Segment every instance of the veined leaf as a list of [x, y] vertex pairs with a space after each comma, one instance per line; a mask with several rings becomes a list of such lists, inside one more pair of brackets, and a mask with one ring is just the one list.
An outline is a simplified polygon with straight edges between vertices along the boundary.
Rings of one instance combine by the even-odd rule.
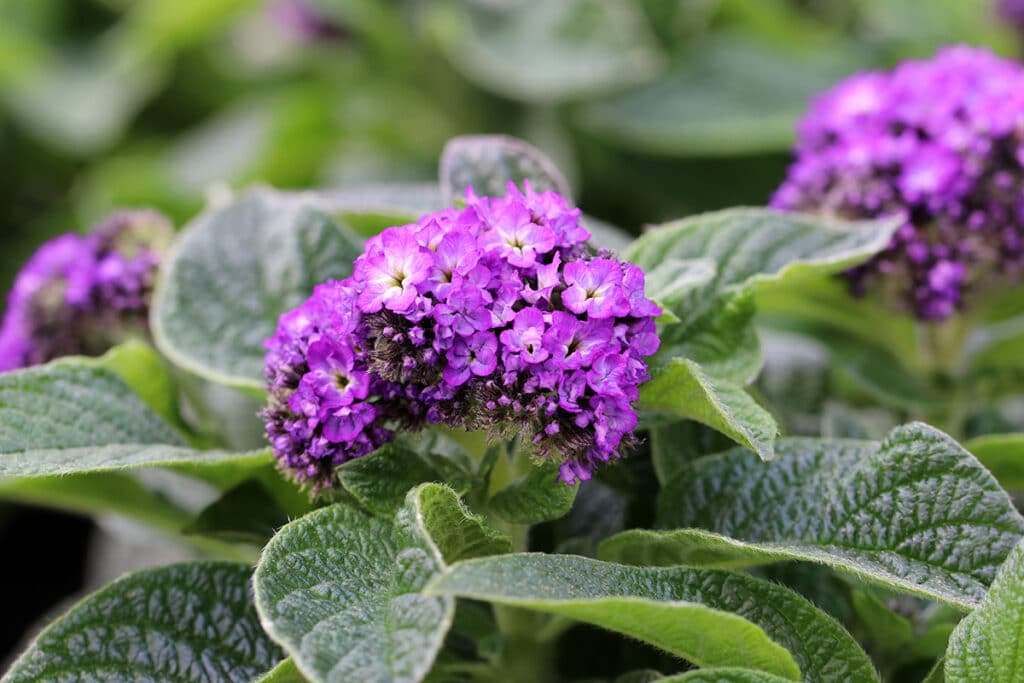
[[792, 591], [772, 583], [741, 574], [709, 570], [629, 567], [580, 557], [560, 555], [515, 554], [468, 561], [454, 565], [429, 583], [428, 592], [482, 600], [554, 614], [601, 626], [643, 640], [701, 666], [741, 666], [774, 673], [789, 680], [801, 679], [801, 670], [806, 680], [876, 681], [869, 659], [840, 625]]
[[300, 671], [312, 681], [420, 681], [427, 675], [452, 622], [455, 601], [450, 597], [424, 595], [421, 589], [446, 566], [444, 558], [470, 557], [508, 547], [495, 532], [487, 531], [477, 518], [470, 517], [452, 490], [437, 484], [425, 484], [411, 491], [394, 520], [386, 520], [340, 504], [318, 510], [284, 527], [267, 545], [255, 574], [256, 602], [264, 628], [286, 649]]
[[211, 680], [247, 682], [273, 666], [281, 657], [280, 651], [261, 628], [249, 592], [250, 567], [240, 563], [199, 562], [166, 566], [133, 573], [90, 595], [42, 632], [3, 678], [4, 683], [50, 680], [60, 680], [67, 676], [107, 681], [161, 680], [188, 683]]
[[778, 460], [765, 465], [740, 449], [698, 460], [680, 471], [659, 496], [659, 522], [664, 527], [689, 527], [667, 532], [627, 531], [604, 542], [599, 556], [631, 563], [731, 567], [794, 559], [822, 563], [892, 589], [915, 594], [968, 610], [978, 606], [1002, 561], [1024, 533], [1024, 521], [993, 477], [970, 454], [942, 432], [920, 423], [894, 429], [883, 442], [844, 440], [786, 439], [778, 442]]
[[657, 227], [635, 241], [623, 257], [647, 271], [656, 269], [664, 260], [709, 258], [717, 262], [716, 276], [704, 286], [693, 291], [673, 308], [683, 323], [676, 333], [681, 338], [688, 337], [704, 323], [703, 319], [714, 307], [719, 296], [740, 291], [747, 284], [756, 284], [819, 273], [837, 272], [865, 260], [886, 246], [897, 224], [893, 221], [846, 223], [824, 218], [763, 209], [739, 208], [693, 216]]
[[702, 669], [672, 676], [656, 678], [657, 683], [780, 683], [788, 679], [765, 672], [743, 668], [727, 667]]
[[521, 186], [523, 180], [528, 180], [535, 191], [554, 190], [567, 199], [571, 199], [571, 191], [567, 182], [555, 165], [544, 153], [524, 141], [512, 137], [495, 135], [458, 136], [447, 143], [442, 153], [439, 170], [442, 194], [446, 204], [453, 204], [463, 197], [465, 190], [470, 187], [480, 196], [502, 196], [506, 194], [508, 181]]
[[990, 683], [1013, 683], [1024, 679], [1024, 543], [1019, 543], [1011, 553], [997, 574], [990, 591], [977, 610], [965, 617], [952, 633], [945, 658], [945, 678], [948, 683], [973, 683], [981, 680]]
[[262, 388], [263, 341], [274, 334], [279, 315], [306, 300], [318, 283], [347, 276], [361, 250], [361, 240], [333, 219], [317, 195], [259, 190], [242, 195], [225, 206], [206, 210], [185, 229], [164, 267], [153, 301], [151, 325], [157, 346], [171, 361], [211, 381], [257, 392]]
[[416, 485], [427, 482], [446, 483], [463, 494], [472, 484], [471, 464], [465, 459], [426, 452], [417, 452], [391, 443], [369, 455], [349, 461], [337, 469], [337, 475], [341, 485], [365, 507], [372, 512], [389, 518], [404, 505], [407, 493]]
[[699, 421], [719, 431], [733, 440], [753, 450], [763, 459], [768, 460], [774, 458], [774, 440], [779, 428], [771, 415], [740, 387], [728, 381], [712, 378], [695, 362], [677, 357], [667, 364], [653, 369], [651, 381], [641, 387], [639, 406], [644, 409]]
[[558, 474], [558, 467], [551, 463], [542, 463], [531, 467], [526, 474], [495, 494], [488, 503], [488, 507], [497, 515], [507, 521], [517, 524], [533, 524], [561, 518], [569, 512], [576, 498], [578, 487], [567, 485], [557, 480]]

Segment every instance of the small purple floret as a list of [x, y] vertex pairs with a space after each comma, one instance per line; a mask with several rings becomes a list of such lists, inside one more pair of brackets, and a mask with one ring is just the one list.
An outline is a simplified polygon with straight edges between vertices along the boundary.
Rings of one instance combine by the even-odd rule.
[[471, 430], [486, 429], [496, 438], [518, 438], [538, 456], [560, 461], [560, 479], [568, 483], [589, 479], [596, 465], [620, 457], [621, 449], [631, 443], [639, 384], [649, 379], [644, 358], [659, 348], [653, 320], [662, 311], [645, 297], [643, 271], [602, 254], [592, 258], [584, 247], [589, 235], [579, 224], [579, 213], [553, 192], [520, 191], [512, 184], [504, 198], [479, 198], [469, 190], [464, 210], [447, 209], [421, 218], [416, 224], [391, 228], [369, 241], [349, 280], [321, 284], [305, 304], [281, 317], [277, 333], [267, 342], [266, 375], [272, 396], [264, 413], [268, 438], [282, 466], [315, 489], [333, 486], [336, 466], [368, 453], [392, 438], [398, 429], [415, 430], [430, 422]]
[[[847, 273], [853, 293], [860, 295], [885, 280], [920, 320], [941, 321], [964, 309], [968, 292], [996, 281], [1018, 282], [1024, 272], [1024, 125], [1024, 66], [979, 48], [950, 47], [928, 60], [904, 62], [891, 72], [865, 73], [850, 77], [816, 99], [799, 126], [796, 160], [771, 203], [778, 208], [826, 213], [852, 219], [894, 216], [904, 221], [887, 250]], [[1024, 13], [1024, 2], [1003, 2], [1004, 14]]]

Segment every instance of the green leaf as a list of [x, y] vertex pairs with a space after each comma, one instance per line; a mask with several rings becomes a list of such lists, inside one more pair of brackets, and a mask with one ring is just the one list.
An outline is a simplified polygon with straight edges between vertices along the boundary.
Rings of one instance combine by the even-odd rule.
[[116, 373], [139, 397], [155, 413], [172, 425], [180, 426], [180, 417], [178, 412], [176, 383], [162, 357], [150, 346], [139, 341], [129, 341], [111, 349], [98, 359], [80, 359], [83, 364], [95, 363]]
[[467, 491], [472, 483], [471, 463], [451, 455], [446, 456], [428, 452], [416, 452], [395, 444], [390, 444], [369, 455], [349, 461], [336, 470], [340, 484], [371, 512], [390, 518], [404, 505], [407, 493], [416, 485], [426, 482], [445, 482], [461, 494]]
[[130, 467], [188, 465], [203, 466], [227, 461], [248, 463], [266, 460], [266, 453], [231, 453], [219, 451], [199, 451], [186, 447], [181, 436], [150, 409], [117, 375], [93, 362], [70, 359], [22, 370], [0, 374], [0, 477], [36, 477], [119, 470]]
[[687, 218], [655, 228], [634, 242], [624, 257], [648, 271], [657, 272], [663, 263], [692, 259], [713, 259], [718, 268], [709, 282], [673, 299], [671, 309], [680, 321], [661, 329], [661, 349], [651, 361], [652, 381], [641, 388], [641, 407], [698, 420], [717, 429], [769, 459], [777, 427], [773, 418], [739, 387], [750, 382], [760, 369], [762, 358], [753, 322], [755, 290], [767, 284], [841, 270], [869, 257], [886, 245], [896, 225], [892, 222], [842, 223], [820, 218], [760, 209], [734, 209]]
[[706, 374], [701, 367], [692, 361], [677, 357], [667, 364], [651, 370], [652, 380], [641, 387], [639, 406], [643, 409], [695, 420], [714, 428], [740, 444], [756, 452], [761, 458], [768, 460], [774, 458], [774, 442], [778, 428], [772, 416], [755, 402], [741, 387], [725, 380], [714, 379]]
[[889, 652], [898, 651], [910, 643], [914, 639], [913, 625], [909, 619], [893, 611], [881, 600], [870, 592], [865, 590], [855, 590], [852, 595], [852, 605], [858, 617], [867, 629], [868, 637], [883, 650]]
[[676, 303], [693, 289], [708, 284], [715, 276], [718, 270], [715, 261], [709, 258], [680, 259], [675, 258], [667, 258], [646, 273], [645, 292], [646, 296], [662, 305], [670, 306]]
[[268, 672], [256, 680], [255, 683], [306, 683], [306, 679], [298, 670], [291, 658], [286, 658]]
[[369, 237], [378, 233], [389, 227], [415, 222], [419, 217], [445, 208], [446, 204], [436, 183], [393, 182], [350, 186], [340, 190], [321, 191], [317, 194], [328, 210], [341, 217], [343, 221], [361, 235]]
[[508, 537], [487, 525], [483, 518], [470, 512], [450, 487], [434, 484], [426, 484], [410, 492], [409, 501], [417, 506], [423, 528], [440, 552], [445, 563], [451, 564], [461, 560], [508, 553], [512, 551], [511, 541]]
[[633, 236], [621, 228], [591, 216], [584, 214], [580, 218], [581, 225], [591, 233], [590, 244], [599, 248], [608, 249], [616, 253], [620, 253], [626, 249], [633, 240]]
[[766, 209], [739, 208], [693, 216], [657, 227], [635, 241], [623, 257], [647, 271], [653, 270], [668, 259], [713, 259], [717, 264], [717, 273], [709, 283], [693, 291], [674, 308], [683, 323], [677, 334], [691, 336], [691, 327], [698, 330], [723, 294], [740, 292], [746, 284], [762, 285], [816, 274], [838, 272], [863, 261], [886, 246], [896, 226], [896, 221], [848, 223], [820, 217], [780, 212]]
[[553, 103], [585, 97], [642, 81], [652, 75], [660, 65], [661, 59], [640, 8], [625, 0], [565, 0], [553, 3], [542, 0], [527, 0], [506, 8], [485, 6], [481, 3], [461, 3], [433, 16], [435, 32], [453, 65], [478, 85], [510, 98], [532, 102]]
[[803, 112], [810, 95], [828, 88], [840, 77], [850, 72], [849, 60], [835, 57], [836, 50], [810, 58], [784, 53], [744, 40], [719, 40], [703, 44], [676, 68], [653, 82], [581, 108], [576, 120], [586, 129], [622, 145], [648, 154], [676, 156], [724, 156], [784, 150], [792, 143], [795, 121]]
[[84, 599], [40, 634], [2, 680], [6, 683], [74, 678], [107, 681], [156, 680], [190, 682], [204, 680], [248, 682], [279, 660], [280, 651], [261, 629], [249, 592], [250, 567], [240, 563], [199, 562], [166, 566], [130, 574]]
[[979, 681], [990, 683], [1015, 683], [1024, 679], [1024, 543], [1020, 543], [1012, 551], [998, 573], [989, 592], [977, 610], [965, 617], [953, 632], [947, 649], [945, 665], [945, 678], [948, 683], [973, 683]]
[[428, 673], [453, 618], [454, 602], [451, 598], [421, 595], [425, 583], [444, 568], [442, 554], [425, 529], [423, 500], [416, 489], [393, 522], [339, 504], [319, 510], [285, 526], [266, 547], [255, 574], [256, 603], [264, 628], [291, 656], [300, 671], [312, 681], [419, 681]]
[[311, 293], [314, 286], [332, 278], [340, 279], [350, 274], [352, 261], [361, 253], [360, 239], [336, 222], [316, 195], [258, 190], [242, 195], [225, 206], [209, 209], [188, 225], [164, 267], [154, 298], [151, 325], [158, 348], [175, 363], [209, 380], [231, 386], [258, 391], [262, 389], [263, 341], [273, 335], [280, 315], [302, 303]]
[[662, 532], [627, 531], [604, 542], [599, 556], [633, 563], [725, 567], [739, 567], [784, 560], [801, 560], [821, 563], [891, 589], [911, 593], [968, 610], [978, 606], [999, 566], [1024, 532], [1024, 521], [993, 477], [970, 454], [942, 432], [918, 423], [895, 428], [883, 442], [789, 438], [778, 442], [778, 460], [765, 465], [740, 449], [696, 460], [665, 486], [659, 498], [659, 522], [664, 527], [695, 527]]
[[545, 462], [531, 467], [526, 474], [498, 492], [489, 500], [488, 507], [492, 512], [506, 521], [516, 524], [535, 524], [560, 518], [566, 515], [572, 507], [579, 487], [566, 485], [558, 480], [558, 466], [552, 463]]
[[200, 535], [232, 542], [245, 542], [261, 546], [274, 535], [277, 530], [288, 522], [288, 514], [278, 506], [272, 495], [257, 480], [249, 480], [225, 492], [220, 498], [209, 505], [187, 526], [183, 529], [183, 533]]
[[995, 434], [978, 437], [965, 443], [964, 447], [978, 458], [981, 463], [993, 474], [1003, 487], [1016, 491], [1024, 490], [1024, 434]]
[[178, 531], [191, 517], [191, 513], [143, 484], [132, 473], [133, 469], [145, 467], [170, 467], [194, 477], [228, 468], [237, 473], [246, 473], [264, 467], [272, 460], [266, 451], [239, 453], [219, 451], [198, 451], [186, 446], [181, 436], [143, 403], [118, 375], [105, 367], [109, 359], [81, 359], [73, 358], [0, 375], [0, 498], [38, 504], [85, 513], [116, 512], [169, 531]]
[[649, 643], [701, 666], [742, 666], [772, 672], [791, 680], [800, 678], [801, 670], [807, 680], [876, 681], [869, 659], [839, 624], [792, 591], [772, 583], [741, 574], [704, 570], [629, 567], [580, 557], [560, 555], [517, 554], [457, 563], [431, 582], [427, 591], [541, 611], [597, 625]]
[[446, 204], [451, 205], [460, 200], [467, 188], [471, 187], [479, 196], [503, 196], [507, 190], [507, 183], [511, 181], [521, 186], [523, 180], [528, 180], [535, 191], [554, 190], [567, 199], [571, 197], [571, 191], [566, 180], [548, 157], [538, 149], [519, 139], [497, 135], [458, 136], [447, 143], [442, 153], [439, 170], [442, 194]]
[[883, 349], [909, 369], [920, 369], [924, 365], [921, 350], [920, 327], [913, 318], [886, 307], [883, 302], [871, 297], [855, 298], [850, 292], [848, 283], [843, 279], [824, 274], [802, 276], [759, 286], [756, 295], [757, 308], [771, 326], [783, 326], [830, 340], [834, 338], [858, 340], [865, 344]]
[[765, 672], [743, 668], [723, 667], [719, 668], [702, 669], [682, 674], [657, 679], [658, 683], [780, 683], [788, 679]]
[[652, 463], [659, 483], [663, 485], [670, 480], [691, 461], [702, 456], [727, 450], [732, 446], [732, 442], [720, 433], [692, 420], [684, 420], [666, 424], [653, 425], [649, 431]]

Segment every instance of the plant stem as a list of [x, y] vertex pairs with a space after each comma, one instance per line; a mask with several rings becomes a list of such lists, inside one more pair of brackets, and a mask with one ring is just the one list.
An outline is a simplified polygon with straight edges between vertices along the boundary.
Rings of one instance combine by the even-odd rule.
[[494, 605], [496, 622], [505, 637], [501, 660], [501, 673], [505, 681], [527, 681], [539, 683], [548, 683], [555, 680], [555, 644], [552, 640], [540, 641], [535, 637], [546, 618], [545, 615], [525, 609], [501, 605]]

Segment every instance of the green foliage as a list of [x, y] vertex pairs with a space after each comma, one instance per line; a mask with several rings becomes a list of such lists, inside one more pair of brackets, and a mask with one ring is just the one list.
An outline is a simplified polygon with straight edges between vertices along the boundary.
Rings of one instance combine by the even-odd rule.
[[453, 65], [480, 86], [511, 98], [543, 103], [559, 102], [607, 91], [642, 80], [659, 67], [660, 57], [640, 8], [633, 3], [616, 0], [569, 0], [552, 4], [543, 0], [529, 0], [516, 6], [505, 7], [463, 2], [434, 17], [435, 30]]
[[520, 140], [501, 136], [463, 136], [449, 141], [445, 147], [440, 164], [440, 177], [442, 194], [447, 204], [454, 204], [462, 198], [466, 189], [471, 187], [479, 196], [504, 196], [509, 181], [521, 186], [523, 180], [528, 180], [535, 191], [553, 190], [566, 197], [571, 197], [571, 192], [567, 182], [550, 159], [536, 148]]
[[833, 620], [794, 593], [782, 587], [744, 575], [709, 570], [638, 568], [561, 555], [517, 554], [463, 562], [448, 569], [429, 584], [428, 592], [454, 595], [546, 612], [598, 625], [650, 643], [701, 666], [742, 666], [775, 673], [789, 680], [799, 679], [801, 670], [806, 680], [876, 681], [871, 665], [853, 639]]
[[281, 656], [277, 647], [262, 630], [249, 594], [250, 567], [242, 564], [199, 561], [146, 570], [126, 576], [83, 600], [39, 635], [3, 678], [4, 683], [27, 681], [56, 680], [73, 672], [75, 676], [107, 681], [157, 680], [188, 682], [215, 680], [246, 682], [270, 668]]
[[152, 326], [157, 345], [173, 362], [207, 379], [227, 385], [258, 391], [262, 387], [263, 341], [273, 335], [280, 314], [297, 306], [310, 295], [315, 285], [331, 278], [340, 279], [350, 274], [352, 261], [360, 252], [361, 240], [331, 217], [324, 206], [309, 195], [282, 193], [259, 189], [201, 214], [186, 228], [165, 268], [153, 303]]
[[488, 502], [488, 509], [503, 520], [516, 524], [533, 524], [561, 518], [568, 513], [576, 498], [577, 488], [568, 486], [558, 481], [558, 467], [551, 463], [543, 463], [530, 467], [527, 473], [496, 493]]
[[[265, 629], [291, 655], [299, 670], [313, 681], [344, 681], [362, 677], [377, 680], [420, 680], [427, 674], [452, 621], [455, 601], [448, 597], [422, 595], [425, 584], [444, 568], [443, 556], [471, 555], [499, 545], [498, 538], [474, 527], [472, 520], [453, 526], [458, 517], [444, 507], [457, 504], [457, 498], [428, 485], [413, 490], [393, 521], [375, 517], [341, 504], [318, 510], [284, 527], [267, 545], [255, 574], [256, 603]], [[428, 527], [433, 523], [445, 532], [443, 550], [433, 540]]]
[[1024, 600], [1024, 543], [1019, 543], [1009, 555], [996, 577], [989, 592], [977, 609], [961, 621], [951, 636], [945, 662], [945, 680], [949, 683], [988, 681], [992, 683], [1010, 683], [1024, 678], [1024, 611], [1020, 608]]
[[630, 562], [735, 567], [789, 559], [820, 562], [875, 583], [970, 610], [979, 604], [1001, 563], [1024, 533], [1024, 521], [993, 477], [966, 451], [946, 435], [925, 425], [913, 424], [893, 430], [883, 442], [843, 440], [790, 439], [779, 441], [779, 460], [764, 465], [740, 449], [699, 460], [681, 470], [659, 495], [660, 524], [679, 531], [629, 531], [606, 541], [601, 556]]

